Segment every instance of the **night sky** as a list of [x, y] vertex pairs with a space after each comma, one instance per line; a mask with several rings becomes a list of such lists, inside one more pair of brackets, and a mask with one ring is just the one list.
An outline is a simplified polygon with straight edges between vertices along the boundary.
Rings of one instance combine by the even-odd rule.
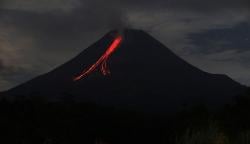
[[0, 91], [8, 89], [37, 76], [40, 74], [47, 72], [69, 60], [82, 51], [110, 30], [118, 28], [132, 28], [145, 30], [168, 47], [178, 55], [190, 63], [207, 72], [227, 74], [234, 79], [244, 84], [250, 85], [250, 0], [156, 0], [152, 1], [148, 0], [0, 0]]

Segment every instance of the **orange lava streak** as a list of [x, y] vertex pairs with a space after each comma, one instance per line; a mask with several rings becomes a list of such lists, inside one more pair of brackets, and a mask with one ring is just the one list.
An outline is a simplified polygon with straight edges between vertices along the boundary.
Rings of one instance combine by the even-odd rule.
[[122, 40], [122, 36], [117, 36], [109, 47], [101, 57], [92, 65], [87, 70], [86, 68], [83, 72], [82, 71], [80, 75], [77, 76], [72, 80], [77, 81], [85, 77], [91, 73], [95, 70], [100, 66], [100, 70], [103, 75], [105, 76], [111, 73], [110, 72], [110, 71], [107, 65], [107, 61], [110, 56], [119, 46]]

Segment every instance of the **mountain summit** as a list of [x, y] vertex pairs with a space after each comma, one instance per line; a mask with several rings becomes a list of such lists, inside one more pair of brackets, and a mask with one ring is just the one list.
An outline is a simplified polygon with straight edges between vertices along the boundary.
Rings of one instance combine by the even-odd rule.
[[[128, 29], [122, 33], [122, 40], [115, 50], [107, 57], [102, 57], [105, 53], [117, 36], [118, 31], [112, 31], [107, 34], [73, 59], [52, 71], [46, 74], [40, 76], [8, 91], [3, 94], [7, 96], [35, 96], [37, 95], [44, 96], [52, 100], [59, 100], [66, 95], [73, 95], [76, 100], [98, 103], [97, 104], [136, 108], [144, 110], [170, 111], [184, 107], [188, 107], [197, 104], [204, 104], [212, 108], [224, 105], [232, 102], [233, 97], [243, 92], [246, 88], [228, 77], [224, 75], [210, 74], [199, 69], [189, 64], [169, 50], [169, 49], [144, 31]], [[78, 75], [91, 69], [93, 65], [91, 72], [82, 79], [72, 80]]]

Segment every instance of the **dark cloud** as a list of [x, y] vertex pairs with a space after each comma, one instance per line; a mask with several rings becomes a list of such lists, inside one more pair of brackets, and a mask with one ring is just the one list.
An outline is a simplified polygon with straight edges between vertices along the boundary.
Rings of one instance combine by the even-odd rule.
[[9, 9], [13, 10], [17, 9], [27, 11], [41, 12], [56, 11], [67, 12], [71, 10], [77, 6], [78, 4], [78, 0], [21, 0], [23, 1], [17, 0], [1, 0], [2, 2], [2, 3], [1, 7], [4, 9]]
[[[154, 0], [156, 1], [148, 0], [108, 0], [104, 2], [108, 4], [108, 6], [109, 6], [113, 7], [114, 5], [122, 8], [126, 8], [147, 9], [147, 10], [154, 9], [164, 9], [168, 8], [169, 9], [173, 9], [197, 11], [204, 11], [202, 12], [208, 11], [210, 12], [219, 10], [230, 9], [250, 9], [250, 1], [248, 0]], [[92, 6], [103, 5], [103, 3], [99, 1], [95, 0], [94, 0], [95, 5]], [[88, 1], [84, 0], [81, 1], [84, 2], [88, 3]]]
[[[172, 0], [168, 1], [164, 0], [155, 0], [154, 2], [147, 0], [110, 0], [103, 2], [98, 1], [100, 0], [79, 0], [77, 6], [69, 12], [63, 13], [57, 13], [57, 11], [51, 11], [40, 13], [34, 12], [34, 9], [24, 11], [17, 8], [14, 10], [2, 10], [2, 14], [1, 21], [5, 20], [6, 23], [14, 25], [24, 32], [36, 37], [43, 43], [45, 42], [42, 40], [51, 40], [53, 37], [53, 41], [72, 40], [73, 43], [75, 39], [79, 39], [86, 36], [86, 33], [105, 29], [106, 30], [117, 28], [127, 27], [130, 25], [126, 17], [126, 12], [132, 9], [139, 10], [137, 9], [150, 10], [157, 11], [161, 9], [174, 9], [179, 8], [183, 10], [194, 10], [209, 11], [229, 9], [240, 8], [241, 11], [244, 8], [249, 9], [250, 5], [250, 0], [237, 0], [239, 1], [231, 0], [209, 0], [211, 1], [203, 0]], [[51, 0], [53, 1], [47, 1], [48, 8], [50, 4], [65, 5], [65, 1], [61, 0]], [[31, 4], [35, 7], [41, 3], [41, 1], [35, 1]], [[2, 2], [7, 2], [7, 0], [2, 0]], [[12, 0], [14, 4], [16, 0]], [[25, 1], [21, 3], [29, 3]], [[56, 3], [52, 2], [56, 1]]]
[[23, 68], [18, 66], [17, 67], [12, 65], [8, 65], [4, 64], [4, 63], [1, 59], [0, 61], [0, 75], [1, 73], [0, 82], [1, 80], [12, 81], [21, 82], [25, 80], [25, 78], [26, 80], [28, 75], [32, 74], [32, 72], [31, 71], [27, 71]]
[[0, 17], [3, 24], [8, 26], [11, 25], [16, 26], [19, 33], [32, 36], [38, 44], [37, 45], [43, 49], [50, 49], [70, 47], [75, 47], [79, 46], [80, 41], [85, 41], [82, 39], [87, 39], [89, 33], [94, 33], [98, 31], [101, 31], [126, 27], [127, 26], [126, 21], [127, 21], [120, 6], [116, 4], [101, 3], [97, 1], [82, 1], [77, 8], [67, 13], [47, 12], [39, 13], [31, 11], [13, 10], [2, 10], [2, 13]]
[[218, 53], [226, 51], [231, 51], [240, 52], [249, 51], [250, 41], [250, 23], [244, 22], [242, 22], [230, 28], [223, 28], [208, 30], [204, 32], [198, 33], [189, 34], [188, 38], [192, 41], [191, 42], [195, 47], [190, 48], [190, 52], [191, 51], [195, 53], [209, 54]]
[[230, 9], [250, 10], [250, 1], [248, 0], [172, 0], [171, 2], [170, 0], [170, 5], [173, 5], [174, 8], [177, 8], [191, 10], [205, 12], [214, 12], [223, 10]]
[[4, 67], [3, 61], [0, 59], [0, 72], [3, 71]]
[[[23, 1], [17, 0], [1, 0], [3, 9], [17, 9], [34, 11], [43, 12], [48, 12], [54, 11], [60, 11], [66, 10], [66, 12], [70, 11], [76, 8], [82, 8], [90, 10], [90, 15], [92, 11], [101, 11], [105, 13], [115, 14], [121, 10], [119, 9], [128, 9], [132, 8], [139, 9], [144, 9], [148, 10], [153, 9], [163, 9], [167, 8], [192, 10], [201, 11], [211, 11], [227, 9], [248, 9], [249, 11], [250, 5], [250, 0], [154, 0], [156, 1], [148, 0], [108, 0], [104, 1], [96, 0], [21, 0]], [[112, 13], [109, 12], [112, 11]]]

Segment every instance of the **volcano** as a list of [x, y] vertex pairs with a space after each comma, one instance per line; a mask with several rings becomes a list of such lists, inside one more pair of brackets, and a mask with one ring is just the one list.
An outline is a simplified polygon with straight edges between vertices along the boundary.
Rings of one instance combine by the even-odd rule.
[[70, 96], [77, 101], [91, 102], [102, 105], [108, 105], [118, 107], [126, 107], [135, 109], [155, 111], [170, 111], [192, 106], [198, 104], [203, 104], [210, 108], [215, 108], [232, 103], [235, 96], [244, 92], [246, 88], [225, 75], [217, 74], [211, 74], [203, 71], [191, 65], [180, 58], [158, 41], [145, 32], [140, 30], [126, 29], [123, 33], [119, 42], [115, 47], [115, 51], [106, 56], [108, 49], [114, 42], [118, 35], [118, 31], [112, 31], [103, 36], [103, 37], [70, 61], [60, 66], [54, 70], [31, 80], [25, 83], [3, 93], [4, 96], [15, 98], [19, 96], [33, 97], [38, 95], [43, 96], [51, 100], [61, 100], [65, 95]]

